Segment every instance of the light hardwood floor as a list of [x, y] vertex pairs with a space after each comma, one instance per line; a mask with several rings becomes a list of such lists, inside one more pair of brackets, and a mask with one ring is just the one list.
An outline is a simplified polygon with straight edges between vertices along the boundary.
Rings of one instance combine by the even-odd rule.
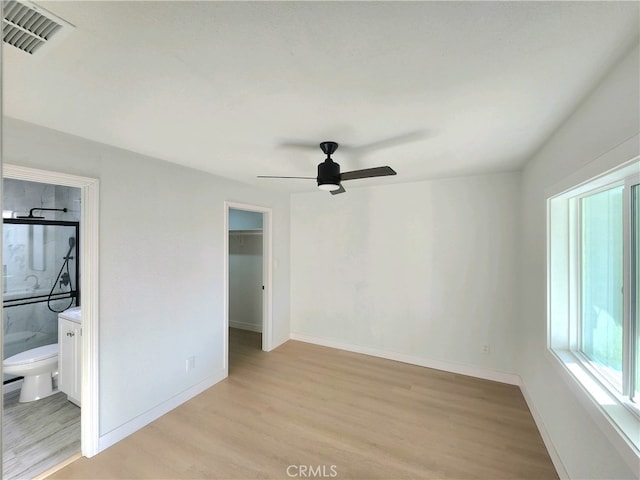
[[230, 369], [228, 378], [92, 459], [82, 458], [48, 478], [58, 479], [167, 479], [285, 479], [300, 474], [302, 468], [318, 477], [345, 479], [551, 479], [558, 478], [521, 393], [517, 387], [294, 341], [290, 341], [269, 354], [259, 350], [259, 337], [249, 332], [232, 331]]

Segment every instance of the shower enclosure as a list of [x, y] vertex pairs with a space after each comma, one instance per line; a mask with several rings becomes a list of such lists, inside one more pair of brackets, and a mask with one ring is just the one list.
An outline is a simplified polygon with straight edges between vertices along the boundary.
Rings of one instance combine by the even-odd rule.
[[[3, 267], [4, 287], [3, 294], [4, 358], [40, 346], [58, 342], [58, 328], [57, 315], [68, 308], [80, 305], [79, 278], [79, 222], [50, 220], [39, 218], [4, 218], [3, 223]], [[15, 378], [9, 375], [4, 375], [4, 384]]]

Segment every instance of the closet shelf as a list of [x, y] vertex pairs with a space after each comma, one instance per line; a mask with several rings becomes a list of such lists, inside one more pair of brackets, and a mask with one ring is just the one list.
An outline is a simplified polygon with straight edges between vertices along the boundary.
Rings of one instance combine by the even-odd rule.
[[254, 229], [250, 230], [231, 230], [229, 231], [229, 235], [261, 235], [263, 234], [263, 230], [259, 229]]

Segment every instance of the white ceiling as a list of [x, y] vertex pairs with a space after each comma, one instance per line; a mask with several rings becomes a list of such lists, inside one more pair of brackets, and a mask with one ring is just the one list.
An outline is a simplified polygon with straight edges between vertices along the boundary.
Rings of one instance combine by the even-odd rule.
[[314, 181], [256, 179], [256, 174], [315, 176], [316, 165], [325, 158], [319, 149], [303, 149], [285, 145], [333, 140], [350, 147], [372, 145], [354, 153], [342, 148], [334, 156], [344, 171], [388, 164], [398, 171], [398, 176], [349, 182], [346, 187], [519, 169], [623, 53], [637, 40], [639, 29], [639, 2], [114, 2], [37, 2], [77, 27], [74, 32], [48, 51], [31, 56], [5, 44], [3, 51], [5, 115], [256, 185], [294, 191], [314, 191]]

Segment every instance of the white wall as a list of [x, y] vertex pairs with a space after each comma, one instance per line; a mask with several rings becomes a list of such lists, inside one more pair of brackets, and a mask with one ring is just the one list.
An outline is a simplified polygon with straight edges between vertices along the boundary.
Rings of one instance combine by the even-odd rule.
[[[13, 164], [100, 179], [100, 407], [99, 418], [101, 435], [108, 433], [205, 380], [219, 377], [223, 371], [223, 309], [224, 225], [224, 200], [272, 207], [274, 258], [278, 264], [273, 273], [273, 345], [279, 345], [289, 337], [289, 200], [287, 196], [246, 186], [193, 170], [11, 119], [4, 119], [4, 162]], [[186, 374], [185, 361], [191, 355], [196, 355], [196, 369]]]
[[598, 157], [640, 132], [640, 77], [639, 52], [637, 46], [601, 83], [598, 87], [527, 165], [523, 173], [522, 191], [523, 250], [521, 305], [519, 318], [520, 360], [519, 371], [528, 397], [543, 424], [566, 471], [573, 478], [638, 478], [629, 461], [625, 462], [559, 375], [552, 359], [546, 353], [546, 329], [545, 210], [546, 192], [555, 184], [582, 171], [593, 177], [613, 165], [599, 165]]
[[[291, 206], [291, 328], [294, 337], [399, 357], [424, 364], [491, 377], [491, 372], [515, 373], [514, 320], [518, 314], [516, 281], [518, 252], [519, 174], [507, 173], [365, 188], [350, 188], [346, 194], [334, 196], [321, 192], [292, 195]], [[484, 344], [490, 345], [490, 354], [481, 353]]]

